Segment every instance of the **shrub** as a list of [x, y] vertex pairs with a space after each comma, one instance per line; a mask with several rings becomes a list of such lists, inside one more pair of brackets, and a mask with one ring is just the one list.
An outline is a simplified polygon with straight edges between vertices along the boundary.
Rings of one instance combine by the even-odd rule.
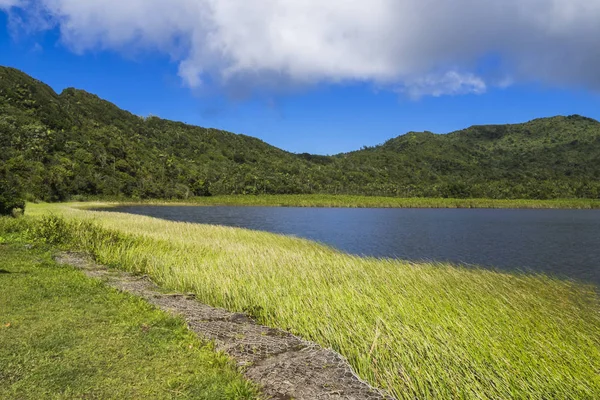
[[9, 179], [10, 177], [5, 172], [0, 170], [0, 216], [5, 215], [9, 215], [16, 216], [23, 213], [25, 209], [25, 201], [20, 191], [15, 179]]
[[10, 215], [15, 216], [19, 215], [23, 213], [25, 209], [25, 203], [24, 199], [20, 197], [17, 192], [9, 188], [7, 189], [0, 180], [0, 214], [5, 216]]
[[26, 232], [29, 226], [29, 220], [24, 218], [17, 219], [4, 216], [5, 217], [0, 216], [0, 243], [15, 241], [17, 241], [22, 238], [23, 233]]
[[66, 222], [64, 218], [53, 215], [43, 216], [39, 221], [36, 221], [28, 231], [28, 236], [31, 240], [45, 243], [53, 245], [57, 245], [67, 243], [71, 237], [71, 231], [68, 222]]

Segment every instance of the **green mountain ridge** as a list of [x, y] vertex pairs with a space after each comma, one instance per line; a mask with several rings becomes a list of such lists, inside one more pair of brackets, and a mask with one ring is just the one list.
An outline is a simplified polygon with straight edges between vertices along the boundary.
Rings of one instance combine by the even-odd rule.
[[542, 118], [521, 124], [473, 126], [466, 129], [442, 135], [429, 132], [411, 132], [391, 139], [380, 145], [333, 156], [289, 153], [250, 136], [199, 127], [153, 117], [139, 117], [83, 90], [68, 88], [58, 95], [52, 88], [16, 69], [0, 67], [0, 177], [21, 188], [30, 200], [64, 200], [78, 196], [145, 198], [182, 198], [215, 194], [264, 194], [321, 193], [379, 195], [414, 197], [562, 198], [600, 198], [600, 122], [581, 116]]

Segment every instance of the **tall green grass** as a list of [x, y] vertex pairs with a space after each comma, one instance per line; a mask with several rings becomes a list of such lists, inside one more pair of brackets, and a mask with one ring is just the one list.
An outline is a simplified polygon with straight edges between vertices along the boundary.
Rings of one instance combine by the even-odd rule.
[[[171, 222], [141, 216], [83, 211], [67, 205], [32, 205], [28, 212], [35, 216], [54, 214], [64, 217], [66, 222], [57, 229], [68, 229], [68, 244], [91, 252], [101, 262], [134, 272], [147, 274], [161, 285], [172, 289], [195, 293], [200, 301], [232, 310], [249, 312], [261, 323], [285, 329], [338, 351], [347, 358], [362, 378], [402, 399], [593, 399], [600, 398], [600, 302], [596, 288], [538, 275], [511, 274], [460, 268], [445, 264], [412, 263], [351, 256], [311, 241], [242, 229]], [[53, 237], [41, 231], [38, 235]]]
[[600, 200], [588, 199], [526, 200], [522, 199], [512, 200], [480, 199], [419, 198], [405, 198], [343, 195], [233, 195], [231, 196], [196, 197], [184, 201], [178, 200], [169, 201], [161, 200], [147, 200], [142, 203], [155, 204], [173, 204], [182, 203], [200, 205], [259, 206], [316, 207], [346, 207], [369, 208], [495, 208], [560, 209], [595, 209], [600, 208]]

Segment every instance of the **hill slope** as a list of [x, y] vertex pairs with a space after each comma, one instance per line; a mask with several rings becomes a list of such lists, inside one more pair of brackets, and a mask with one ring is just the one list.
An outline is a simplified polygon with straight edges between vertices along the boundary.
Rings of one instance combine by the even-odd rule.
[[515, 125], [476, 126], [446, 135], [412, 132], [375, 147], [332, 157], [289, 153], [251, 137], [169, 121], [154, 117], [141, 118], [84, 91], [68, 88], [58, 95], [48, 86], [15, 69], [0, 66], [0, 172], [25, 189], [30, 199], [63, 200], [75, 195], [92, 196], [118, 196], [148, 198], [168, 198], [215, 194], [299, 193], [340, 193], [406, 196], [522, 198], [587, 197], [600, 197], [600, 122], [579, 116], [546, 118]]
[[576, 116], [537, 119], [524, 124], [477, 126], [445, 135], [438, 135], [427, 132], [412, 132], [388, 141], [383, 145], [341, 156], [348, 170], [356, 169], [359, 164], [363, 169], [370, 169], [376, 175], [375, 182], [389, 182], [404, 188], [403, 196], [412, 193], [429, 196], [513, 198], [599, 197], [598, 180], [600, 176], [600, 122], [588, 118]]

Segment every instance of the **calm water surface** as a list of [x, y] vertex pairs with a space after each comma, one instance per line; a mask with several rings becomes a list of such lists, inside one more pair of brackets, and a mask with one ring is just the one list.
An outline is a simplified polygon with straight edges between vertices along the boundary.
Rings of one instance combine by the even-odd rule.
[[600, 285], [600, 210], [510, 210], [476, 209], [360, 209], [324, 208], [232, 207], [155, 206], [127, 206], [112, 210], [156, 217], [168, 220], [241, 227], [303, 237], [328, 244], [349, 253], [381, 257], [391, 257], [417, 261], [422, 260], [447, 261], [464, 264], [473, 264], [510, 270], [532, 270], [571, 278]]

